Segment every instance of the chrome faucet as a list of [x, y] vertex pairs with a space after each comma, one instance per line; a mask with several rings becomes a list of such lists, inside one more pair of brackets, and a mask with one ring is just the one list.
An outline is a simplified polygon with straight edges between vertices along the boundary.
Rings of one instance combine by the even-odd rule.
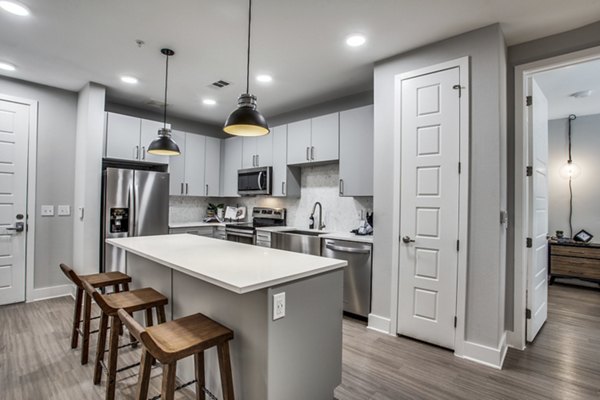
[[309, 218], [310, 222], [309, 227], [310, 229], [314, 229], [315, 224], [314, 221], [314, 215], [316, 210], [317, 204], [319, 207], [319, 220], [317, 228], [319, 230], [323, 230], [321, 229], [325, 228], [325, 224], [322, 223], [322, 207], [321, 203], [317, 201], [314, 205], [311, 213]]

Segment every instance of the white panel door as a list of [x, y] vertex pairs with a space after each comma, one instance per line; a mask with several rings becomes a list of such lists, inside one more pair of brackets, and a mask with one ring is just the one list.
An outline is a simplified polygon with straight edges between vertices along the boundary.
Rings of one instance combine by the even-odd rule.
[[186, 133], [181, 131], [173, 130], [172, 135], [173, 140], [177, 143], [181, 151], [180, 156], [173, 156], [169, 157], [169, 169], [170, 195], [183, 195], [185, 189], [184, 185], [185, 181], [185, 159], [186, 155], [185, 151], [186, 145], [185, 146]]
[[311, 153], [310, 157], [313, 162], [339, 160], [339, 113], [330, 114], [318, 117], [312, 119], [311, 149]]
[[[142, 119], [141, 122], [141, 137], [140, 141], [141, 151], [141, 161], [146, 161], [151, 162], [169, 164], [169, 156], [160, 156], [151, 154], [147, 152], [148, 147], [154, 139], [155, 140], [158, 136], [158, 131], [164, 127], [164, 123], [160, 122]], [[167, 124], [167, 128], [170, 128], [170, 124]]]
[[195, 196], [205, 196], [206, 191], [205, 182], [205, 167], [206, 137], [201, 135], [188, 133], [186, 137], [185, 170], [185, 175], [186, 179], [184, 191], [186, 195]]
[[374, 130], [374, 105], [367, 106], [340, 112], [340, 121], [339, 190], [340, 196], [373, 196]]
[[133, 117], [114, 113], [107, 113], [106, 134], [107, 145], [106, 148], [106, 157], [111, 158], [131, 160], [137, 160], [141, 159], [140, 137], [141, 122], [140, 118]]
[[0, 100], [0, 305], [25, 301], [25, 266], [26, 230], [20, 232], [14, 229], [19, 223], [25, 225], [27, 190], [27, 157], [29, 126], [29, 106], [21, 104]]
[[271, 129], [271, 133], [260, 137], [256, 137], [256, 144], [257, 166], [262, 167], [269, 166], [273, 166], [273, 132]]
[[460, 83], [458, 67], [401, 81], [401, 102], [401, 114], [401, 193], [400, 230], [401, 236], [399, 266], [398, 333], [448, 348], [454, 349], [457, 272], [458, 260], [457, 243], [459, 235], [459, 174], [458, 170], [460, 135], [459, 117], [460, 107], [458, 91], [452, 86]]
[[210, 137], [206, 137], [205, 164], [205, 196], [219, 196], [220, 188], [220, 173], [221, 139]]
[[534, 79], [530, 78], [529, 86], [534, 103], [529, 108], [528, 118], [530, 139], [529, 154], [529, 163], [533, 168], [533, 174], [528, 183], [529, 187], [529, 235], [532, 239], [532, 247], [528, 249], [527, 300], [527, 307], [530, 312], [530, 316], [527, 320], [527, 340], [532, 342], [547, 318], [548, 256], [547, 242], [548, 224], [548, 181], [547, 172], [548, 150], [548, 104], [546, 98]]
[[256, 157], [257, 151], [256, 153], [257, 148], [256, 137], [242, 137], [242, 168], [251, 168], [256, 167]]
[[287, 147], [287, 165], [302, 164], [310, 162], [311, 130], [311, 120], [309, 119], [288, 124]]

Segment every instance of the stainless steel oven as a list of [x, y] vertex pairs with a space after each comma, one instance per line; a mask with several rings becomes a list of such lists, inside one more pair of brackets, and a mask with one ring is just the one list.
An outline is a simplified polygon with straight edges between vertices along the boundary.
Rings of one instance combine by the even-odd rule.
[[257, 195], [261, 194], [266, 195], [271, 195], [271, 167], [261, 167], [257, 168], [254, 168], [238, 170], [238, 194], [243, 195]]
[[276, 208], [254, 207], [252, 214], [253, 219], [252, 222], [242, 223], [229, 223], [225, 225], [226, 239], [228, 240], [248, 244], [255, 244], [256, 240], [255, 237], [256, 227], [286, 226], [286, 209], [282, 208]]

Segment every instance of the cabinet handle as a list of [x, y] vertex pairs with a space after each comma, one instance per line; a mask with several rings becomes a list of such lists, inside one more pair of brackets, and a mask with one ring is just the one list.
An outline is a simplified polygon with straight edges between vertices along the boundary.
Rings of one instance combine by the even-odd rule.
[[189, 187], [188, 183], [185, 183], [185, 194], [187, 195], [189, 192]]
[[205, 195], [208, 196], [209, 189], [209, 185], [207, 183], [205, 186]]
[[310, 155], [311, 160], [314, 160], [314, 146], [311, 146], [311, 157]]
[[342, 195], [344, 194], [344, 184], [343, 179], [339, 179], [339, 194]]
[[142, 160], [145, 160], [145, 155], [146, 151], [145, 146], [142, 146]]
[[184, 192], [184, 184], [183, 182], [181, 183], [180, 194], [182, 194], [183, 196]]
[[139, 147], [137, 144], [135, 147], [134, 153], [134, 157], [136, 160], [139, 159]]
[[285, 188], [286, 182], [284, 181], [282, 181], [282, 195], [283, 195], [287, 194], [285, 192]]
[[309, 161], [310, 161], [309, 151], [310, 147], [306, 147], [306, 160]]
[[258, 167], [260, 163], [259, 160], [259, 155], [256, 155], [256, 166]]
[[256, 155], [253, 155], [252, 162], [252, 166], [255, 167], [256, 165]]

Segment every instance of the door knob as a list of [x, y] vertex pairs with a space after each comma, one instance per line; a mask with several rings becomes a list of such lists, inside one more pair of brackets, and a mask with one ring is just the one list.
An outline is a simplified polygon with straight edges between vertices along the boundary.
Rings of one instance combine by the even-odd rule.
[[408, 243], [415, 242], [415, 240], [410, 238], [409, 236], [404, 236], [402, 239], [402, 240], [404, 243]]
[[24, 223], [22, 222], [16, 222], [14, 227], [10, 227], [4, 228], [9, 231], [23, 232], [24, 230]]

